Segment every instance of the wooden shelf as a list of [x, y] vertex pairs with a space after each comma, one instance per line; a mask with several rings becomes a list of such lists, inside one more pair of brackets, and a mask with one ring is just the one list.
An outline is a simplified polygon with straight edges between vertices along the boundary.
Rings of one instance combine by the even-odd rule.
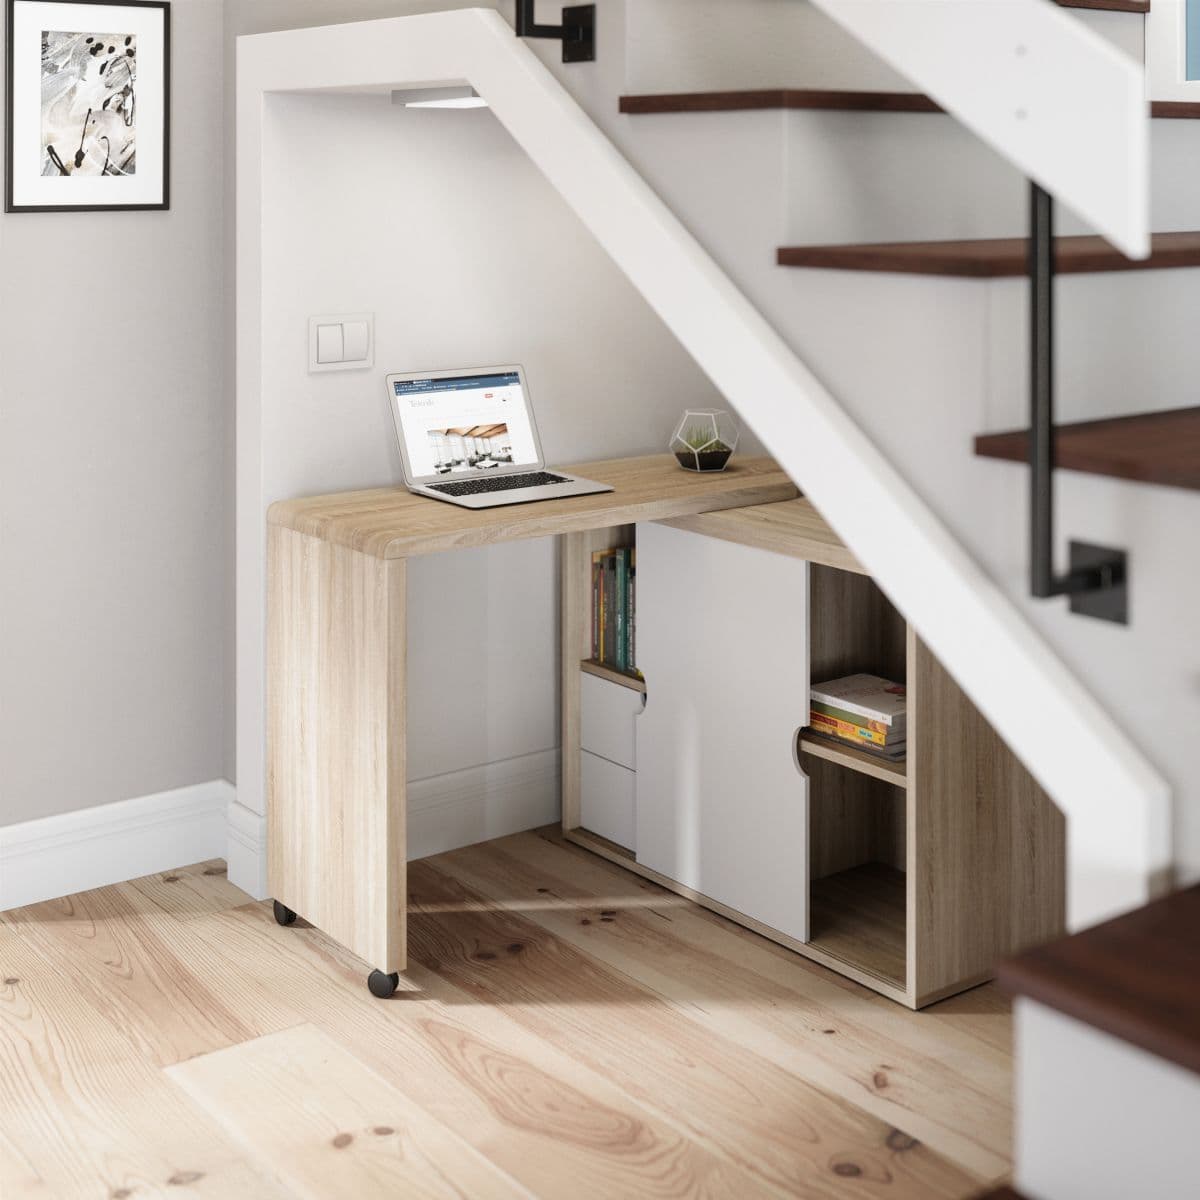
[[849, 745], [843, 746], [806, 728], [800, 735], [800, 753], [806, 753], [894, 785], [901, 788], [907, 788], [907, 773], [905, 761], [891, 762], [865, 751], [860, 751]]
[[[1200, 406], [1173, 410], [1058, 426], [1056, 436], [1056, 466], [1066, 469], [1138, 482], [1200, 490]], [[979, 436], [975, 440], [975, 454], [985, 457], [1028, 463], [1028, 430], [1020, 430]]]
[[906, 879], [904, 872], [876, 863], [868, 863], [813, 881], [811, 889], [810, 945], [839, 960], [904, 989], [906, 970]]
[[1197, 1002], [1197, 981], [1200, 977], [1200, 888], [1199, 884], [1065, 939], [1039, 946], [1001, 965], [998, 977], [1008, 990], [1024, 995], [1193, 1072], [1200, 1073], [1200, 1006]]
[[637, 677], [620, 672], [615, 669], [592, 660], [581, 660], [580, 668], [583, 672], [638, 692], [644, 695], [647, 690], [645, 681]]
[[[987, 239], [780, 247], [777, 257], [781, 266], [842, 270], [980, 278], [1024, 277], [1027, 273], [1027, 240], [1022, 238]], [[1056, 271], [1067, 274], [1200, 267], [1200, 231], [1153, 234], [1151, 256], [1144, 260], [1130, 260], [1097, 235], [1056, 238]]]

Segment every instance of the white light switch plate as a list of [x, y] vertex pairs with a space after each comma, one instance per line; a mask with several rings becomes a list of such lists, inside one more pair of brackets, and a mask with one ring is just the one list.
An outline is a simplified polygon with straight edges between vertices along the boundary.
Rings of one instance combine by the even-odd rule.
[[[371, 368], [374, 364], [374, 315], [370, 313], [317, 315], [309, 319], [309, 343], [308, 368], [310, 373]], [[331, 352], [338, 354], [336, 360], [330, 361]]]

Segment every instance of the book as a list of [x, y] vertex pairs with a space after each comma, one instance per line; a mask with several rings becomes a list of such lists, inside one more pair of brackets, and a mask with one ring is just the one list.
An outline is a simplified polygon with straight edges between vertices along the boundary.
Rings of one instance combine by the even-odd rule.
[[831, 733], [856, 742], [865, 741], [875, 745], [884, 746], [888, 745], [888, 740], [886, 735], [874, 730], [832, 718], [813, 709], [810, 713], [810, 721], [813, 728], [822, 732]]
[[637, 673], [636, 662], [636, 548], [631, 548], [629, 552], [628, 597], [627, 609], [628, 669], [632, 672]]
[[591, 628], [590, 648], [591, 660], [625, 674], [641, 676], [635, 665], [635, 573], [636, 553], [631, 547], [614, 547], [592, 552], [591, 559]]
[[615, 633], [616, 633], [615, 550], [605, 552], [604, 565], [604, 610], [602, 620], [603, 649], [601, 662], [609, 666], [615, 666], [616, 658]]
[[592, 557], [592, 598], [591, 655], [592, 660], [599, 662], [601, 657], [601, 646], [600, 642], [601, 628], [602, 563], [603, 552], [593, 552]]
[[628, 549], [623, 547], [616, 550], [614, 582], [616, 619], [615, 624], [615, 666], [618, 671], [625, 673], [628, 669], [627, 613], [628, 600], [627, 589], [628, 563]]
[[906, 719], [904, 715], [895, 718], [891, 726], [881, 721], [861, 716], [822, 701], [812, 700], [810, 704], [812, 712], [819, 712], [832, 719], [863, 727], [885, 735], [904, 730]]
[[906, 694], [904, 686], [874, 675], [855, 674], [816, 685], [811, 688], [811, 701], [839, 708], [853, 716], [881, 722], [890, 728], [906, 712]]
[[809, 735], [825, 743], [857, 750], [889, 762], [898, 762], [906, 759], [907, 745], [906, 741], [892, 746], [880, 746], [858, 739], [846, 738], [822, 729], [810, 728]]

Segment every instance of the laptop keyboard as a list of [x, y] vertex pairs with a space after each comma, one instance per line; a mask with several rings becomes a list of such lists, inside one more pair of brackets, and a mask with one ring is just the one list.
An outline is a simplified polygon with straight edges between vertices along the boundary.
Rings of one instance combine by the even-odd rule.
[[526, 474], [480, 478], [441, 484], [430, 484], [428, 489], [456, 497], [542, 486], [568, 482], [566, 477], [545, 472], [535, 472]]

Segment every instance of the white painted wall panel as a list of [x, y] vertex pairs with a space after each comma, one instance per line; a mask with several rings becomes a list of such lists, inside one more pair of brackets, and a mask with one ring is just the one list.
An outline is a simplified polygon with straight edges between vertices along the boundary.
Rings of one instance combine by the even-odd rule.
[[1161, 1200], [1195, 1200], [1200, 1179], [1200, 1077], [1026, 997], [1016, 1002], [1016, 1186], [1025, 1195], [1042, 1200], [1133, 1200], [1134, 1196]]
[[[285, 169], [268, 193], [264, 251], [271, 268], [265, 302], [261, 481], [263, 510], [275, 498], [401, 482], [400, 466], [383, 383], [386, 372], [518, 360], [526, 367], [547, 456], [560, 462], [665, 449], [678, 414], [687, 405], [720, 406], [721, 399], [488, 111], [405, 111], [381, 96], [274, 96], [268, 101], [267, 150], [281, 164], [319, 155], [323, 168], [298, 177]], [[410, 776], [424, 778], [555, 747], [558, 739], [556, 552], [552, 540], [419, 559], [410, 566]], [[330, 311], [372, 311], [376, 317], [376, 370], [309, 376], [304, 343], [309, 314]], [[245, 803], [262, 806], [253, 771], [240, 771]], [[248, 737], [242, 753], [256, 755]]]

